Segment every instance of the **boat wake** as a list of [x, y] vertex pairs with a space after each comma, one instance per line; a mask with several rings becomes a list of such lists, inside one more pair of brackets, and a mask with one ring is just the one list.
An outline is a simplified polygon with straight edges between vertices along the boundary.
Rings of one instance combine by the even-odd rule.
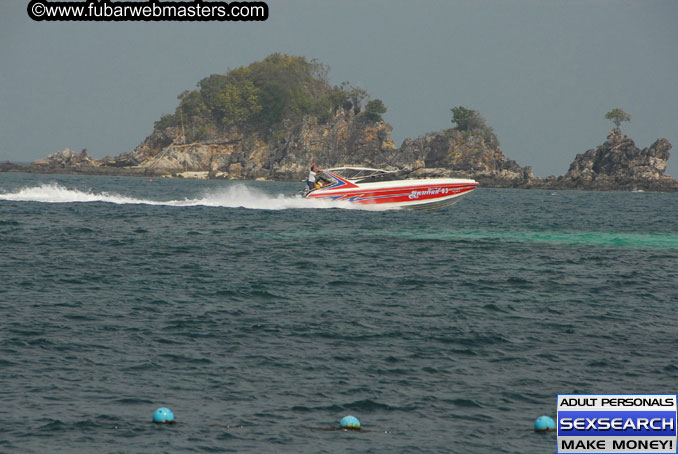
[[360, 210], [380, 211], [385, 208], [325, 200], [309, 200], [301, 197], [281, 194], [274, 195], [248, 186], [244, 184], [236, 184], [222, 189], [207, 191], [196, 199], [170, 200], [165, 201], [133, 197], [110, 192], [98, 192], [67, 188], [57, 183], [52, 183], [31, 187], [26, 187], [14, 192], [0, 193], [0, 200], [51, 203], [76, 203], [99, 202], [118, 204], [136, 204], [185, 207], [198, 206], [255, 209], [260, 210], [311, 209], [321, 209], [334, 208]]

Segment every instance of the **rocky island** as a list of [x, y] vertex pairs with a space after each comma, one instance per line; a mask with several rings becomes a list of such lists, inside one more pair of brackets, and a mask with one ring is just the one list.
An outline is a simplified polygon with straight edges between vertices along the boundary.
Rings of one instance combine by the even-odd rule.
[[637, 148], [633, 140], [623, 134], [619, 128], [614, 128], [609, 134], [606, 141], [595, 149], [591, 149], [582, 154], [577, 154], [568, 171], [564, 176], [535, 179], [531, 182], [531, 186], [555, 189], [616, 190], [643, 190], [673, 192], [678, 192], [678, 181], [664, 174], [670, 155], [669, 151], [672, 146], [666, 139], [658, 139], [649, 147], [642, 149]]
[[522, 167], [504, 156], [496, 136], [479, 112], [459, 106], [452, 109], [454, 127], [413, 139], [407, 139], [397, 148], [391, 138], [391, 126], [381, 118], [386, 108], [381, 100], [371, 99], [365, 91], [346, 83], [332, 87], [327, 81], [327, 66], [302, 57], [274, 54], [262, 61], [218, 75], [209, 76], [198, 82], [198, 89], [180, 93], [177, 110], [158, 119], [152, 133], [132, 151], [99, 160], [91, 158], [86, 151], [76, 152], [65, 150], [25, 166], [0, 162], [0, 171], [110, 175], [163, 176], [177, 177], [301, 181], [306, 177], [310, 163], [315, 162], [322, 168], [345, 166], [367, 166], [401, 171], [411, 177], [456, 176], [476, 179], [482, 186], [495, 187], [606, 190], [633, 190], [678, 191], [678, 181], [664, 175], [671, 145], [666, 139], [659, 139], [650, 147], [640, 150], [617, 126], [601, 146], [577, 155], [566, 175], [536, 179], [530, 166]]

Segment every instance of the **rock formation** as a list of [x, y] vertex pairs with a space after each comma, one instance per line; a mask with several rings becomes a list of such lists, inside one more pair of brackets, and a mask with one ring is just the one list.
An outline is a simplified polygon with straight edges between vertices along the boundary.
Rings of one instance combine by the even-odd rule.
[[185, 172], [206, 172], [213, 178], [297, 180], [304, 179], [311, 163], [316, 162], [321, 168], [351, 164], [356, 165], [385, 165], [387, 157], [395, 152], [395, 146], [390, 138], [391, 126], [384, 122], [374, 123], [365, 122], [350, 109], [337, 111], [327, 122], [320, 124], [316, 118], [308, 117], [297, 125], [290, 125], [280, 133], [266, 139], [257, 133], [245, 134], [235, 131], [202, 142], [185, 144], [177, 128], [154, 132], [130, 154], [124, 158], [136, 163], [151, 173], [160, 174], [179, 175]]
[[38, 168], [44, 167], [46, 170], [53, 169], [70, 169], [74, 171], [83, 170], [88, 170], [94, 167], [98, 167], [99, 163], [90, 157], [85, 148], [79, 153], [73, 152], [68, 148], [64, 150], [53, 154], [44, 159], [41, 159], [33, 162], [31, 166]]
[[453, 130], [448, 130], [441, 133], [430, 134], [413, 140], [407, 138], [401, 146], [393, 162], [394, 166], [403, 169], [412, 170], [412, 176], [431, 177], [462, 177], [475, 179], [483, 185], [490, 185], [496, 187], [519, 187], [529, 182], [533, 177], [531, 167], [520, 167], [514, 160], [509, 160], [504, 156], [493, 135], [485, 137], [480, 134], [476, 135]]
[[5, 161], [0, 163], [0, 172], [20, 172], [24, 171], [25, 168], [23, 166], [13, 163], [9, 161]]
[[162, 174], [181, 175], [186, 173], [205, 172], [212, 178], [249, 179], [301, 180], [306, 176], [310, 163], [315, 162], [322, 168], [345, 166], [362, 166], [402, 170], [414, 177], [439, 176], [455, 176], [475, 178], [481, 182], [504, 187], [515, 187], [525, 184], [533, 177], [531, 168], [522, 168], [514, 161], [506, 159], [493, 137], [487, 140], [481, 136], [452, 130], [428, 135], [412, 140], [407, 138], [398, 150], [391, 139], [391, 126], [383, 122], [373, 123], [365, 121], [351, 109], [338, 111], [327, 123], [320, 124], [317, 119], [310, 117], [295, 127], [290, 127], [275, 140], [264, 140], [256, 134], [244, 135], [237, 132], [212, 140], [184, 145], [178, 130], [172, 129], [154, 132], [132, 152], [105, 163], [105, 165], [118, 165], [122, 158], [144, 168], [148, 174]]
[[582, 154], [577, 154], [567, 173], [563, 176], [532, 181], [533, 186], [595, 190], [653, 190], [674, 191], [678, 190], [678, 181], [664, 174], [670, 155], [669, 151], [672, 146], [666, 139], [658, 139], [649, 147], [642, 149], [637, 148], [633, 140], [616, 128], [610, 131], [606, 141], [595, 149], [591, 149]]
[[462, 132], [452, 129], [406, 140], [397, 149], [390, 137], [391, 126], [383, 122], [367, 122], [351, 109], [337, 111], [327, 122], [321, 123], [314, 117], [308, 117], [296, 125], [288, 125], [281, 133], [265, 138], [255, 133], [244, 134], [235, 130], [198, 143], [183, 143], [183, 137], [177, 127], [153, 131], [134, 151], [98, 160], [92, 159], [85, 150], [77, 153], [67, 149], [24, 167], [9, 163], [0, 164], [0, 171], [54, 173], [75, 173], [108, 175], [173, 176], [237, 179], [266, 179], [288, 181], [302, 181], [311, 162], [315, 162], [322, 168], [345, 166], [364, 166], [398, 170], [406, 177], [466, 177], [476, 179], [482, 186], [557, 189], [678, 191], [678, 181], [664, 174], [670, 154], [671, 144], [665, 139], [659, 139], [649, 147], [641, 150], [618, 129], [613, 129], [604, 144], [577, 155], [566, 174], [558, 177], [534, 178], [531, 167], [521, 167], [516, 162], [505, 157], [492, 134]]
[[126, 175], [135, 176], [148, 174], [142, 166], [136, 165], [129, 166], [130, 161], [126, 160], [124, 156], [130, 153], [124, 153], [116, 158], [107, 157], [101, 160], [97, 160], [90, 157], [85, 149], [78, 153], [74, 152], [67, 148], [67, 149], [50, 155], [46, 158], [34, 161], [29, 166], [17, 166], [14, 168], [0, 169], [0, 171], [8, 171], [38, 173], [55, 173], [78, 174], [105, 175]]

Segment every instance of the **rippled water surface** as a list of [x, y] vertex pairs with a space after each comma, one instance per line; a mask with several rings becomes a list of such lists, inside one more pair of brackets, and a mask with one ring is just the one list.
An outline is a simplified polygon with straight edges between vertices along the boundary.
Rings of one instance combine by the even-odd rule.
[[[53, 453], [241, 452], [526, 453], [556, 452], [555, 434], [532, 433], [533, 419], [542, 414], [555, 415], [556, 393], [675, 393], [678, 374], [678, 194], [478, 189], [455, 206], [438, 212], [374, 211], [304, 201], [293, 196], [302, 185], [282, 183], [164, 180], [129, 178], [0, 174], [0, 452]], [[359, 433], [327, 430], [349, 413], [358, 417], [366, 431]], [[172, 407], [178, 422], [173, 427], [150, 424], [155, 408]]]

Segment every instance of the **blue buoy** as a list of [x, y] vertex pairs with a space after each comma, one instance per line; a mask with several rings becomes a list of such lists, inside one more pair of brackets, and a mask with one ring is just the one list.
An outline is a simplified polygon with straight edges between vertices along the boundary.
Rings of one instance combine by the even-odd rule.
[[553, 431], [556, 429], [556, 425], [554, 421], [550, 416], [542, 415], [535, 420], [534, 426], [534, 430], [538, 432], [545, 431]]
[[153, 422], [156, 423], [170, 424], [174, 423], [174, 419], [175, 419], [173, 411], [170, 408], [162, 407], [157, 409], [154, 413], [153, 418]]
[[350, 430], [359, 430], [360, 428], [360, 424], [359, 420], [355, 417], [351, 415], [348, 415], [341, 419], [340, 424], [339, 422], [340, 428]]

